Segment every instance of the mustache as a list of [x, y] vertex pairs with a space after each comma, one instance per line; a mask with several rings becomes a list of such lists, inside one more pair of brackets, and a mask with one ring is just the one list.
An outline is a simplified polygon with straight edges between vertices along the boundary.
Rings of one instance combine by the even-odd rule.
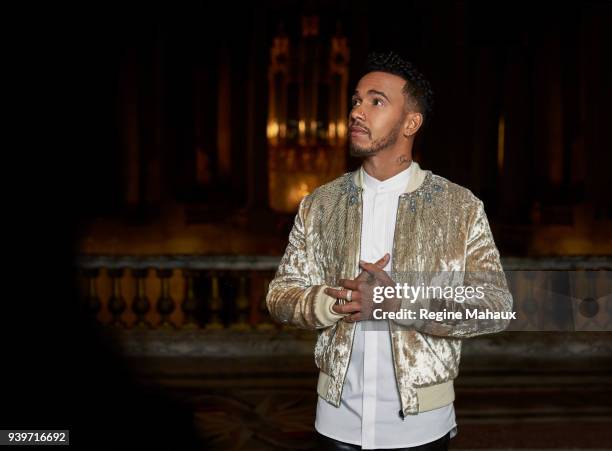
[[349, 125], [349, 128], [354, 126], [359, 127], [365, 130], [368, 134], [368, 135], [370, 134], [370, 130], [364, 125], [363, 124], [356, 121], [352, 121]]

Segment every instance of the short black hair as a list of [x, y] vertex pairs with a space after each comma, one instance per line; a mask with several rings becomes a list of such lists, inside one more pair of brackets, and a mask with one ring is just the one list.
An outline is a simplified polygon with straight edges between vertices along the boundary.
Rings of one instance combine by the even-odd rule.
[[399, 76], [407, 82], [403, 90], [404, 94], [410, 97], [416, 104], [419, 111], [423, 116], [423, 122], [425, 123], [427, 118], [433, 114], [433, 92], [430, 84], [411, 62], [405, 60], [393, 51], [387, 51], [385, 52], [373, 52], [368, 55], [365, 69], [365, 73], [377, 71], [384, 72]]

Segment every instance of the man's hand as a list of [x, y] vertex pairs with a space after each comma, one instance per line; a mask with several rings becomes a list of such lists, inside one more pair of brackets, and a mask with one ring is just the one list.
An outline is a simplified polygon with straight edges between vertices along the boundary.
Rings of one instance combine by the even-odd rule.
[[389, 261], [390, 255], [387, 253], [379, 260], [374, 264], [362, 261], [360, 261], [360, 267], [364, 270], [354, 279], [340, 279], [339, 283], [344, 289], [325, 288], [325, 293], [336, 298], [349, 300], [350, 302], [342, 305], [336, 304], [331, 309], [337, 313], [351, 313], [342, 319], [347, 322], [352, 322], [372, 318], [372, 312], [374, 308], [373, 295], [375, 286], [393, 286], [396, 284], [383, 269]]

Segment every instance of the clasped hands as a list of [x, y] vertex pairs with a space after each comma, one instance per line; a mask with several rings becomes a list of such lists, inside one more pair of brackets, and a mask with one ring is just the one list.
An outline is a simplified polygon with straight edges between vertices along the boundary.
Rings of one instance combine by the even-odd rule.
[[374, 295], [374, 288], [378, 286], [394, 286], [395, 282], [391, 278], [383, 269], [387, 264], [391, 256], [387, 253], [381, 259], [374, 263], [365, 262], [360, 260], [359, 266], [364, 270], [354, 279], [340, 279], [338, 282], [344, 289], [328, 288], [325, 289], [325, 293], [338, 299], [343, 299], [349, 302], [341, 304], [338, 302], [331, 307], [333, 311], [340, 314], [349, 314], [342, 319], [347, 322], [355, 322], [369, 319], [373, 319], [372, 313], [375, 308], [379, 308], [385, 311], [397, 311], [398, 307], [398, 302], [386, 299], [383, 303], [378, 304], [373, 301]]

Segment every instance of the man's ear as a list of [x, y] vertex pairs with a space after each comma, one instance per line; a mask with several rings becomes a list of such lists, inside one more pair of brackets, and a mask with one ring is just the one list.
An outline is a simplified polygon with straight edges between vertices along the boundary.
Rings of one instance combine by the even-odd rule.
[[408, 112], [404, 121], [403, 133], [406, 138], [415, 134], [421, 126], [423, 122], [423, 116], [421, 113], [414, 111], [416, 112]]

